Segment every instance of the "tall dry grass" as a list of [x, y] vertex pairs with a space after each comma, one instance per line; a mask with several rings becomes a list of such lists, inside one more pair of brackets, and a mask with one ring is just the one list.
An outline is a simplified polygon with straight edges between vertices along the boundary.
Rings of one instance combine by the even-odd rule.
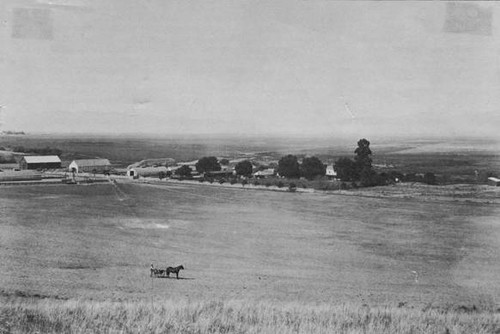
[[399, 308], [370, 308], [366, 306], [342, 305], [305, 305], [297, 303], [249, 302], [235, 300], [225, 301], [177, 302], [167, 301], [153, 305], [145, 302], [111, 302], [43, 300], [30, 302], [17, 300], [3, 303], [0, 309], [0, 333], [399, 333], [485, 333], [500, 333], [500, 314], [492, 312], [479, 312], [469, 313], [453, 311], [423, 310]]

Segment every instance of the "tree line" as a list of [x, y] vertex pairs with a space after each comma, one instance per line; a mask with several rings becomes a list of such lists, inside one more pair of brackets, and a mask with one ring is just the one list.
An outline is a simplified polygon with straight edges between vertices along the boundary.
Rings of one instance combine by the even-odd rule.
[[[372, 164], [372, 151], [370, 147], [370, 142], [364, 138], [358, 141], [355, 150], [353, 159], [346, 157], [342, 157], [336, 160], [333, 167], [339, 179], [343, 182], [349, 182], [354, 186], [371, 187], [369, 186], [386, 185], [396, 181], [419, 182], [431, 184], [436, 184], [436, 176], [432, 173], [427, 173], [422, 176], [414, 173], [403, 174], [396, 171], [377, 173]], [[304, 178], [308, 180], [312, 180], [326, 175], [326, 165], [317, 157], [313, 156], [309, 157], [304, 157], [300, 162], [298, 157], [292, 154], [288, 154], [280, 158], [277, 165], [277, 174], [281, 177], [292, 179]], [[210, 156], [199, 159], [195, 166], [197, 172], [201, 174], [211, 172], [221, 171], [221, 164], [226, 165], [230, 162], [226, 159], [218, 160], [216, 156]], [[250, 160], [244, 160], [237, 163], [234, 168], [236, 176], [250, 177], [255, 170]], [[192, 169], [188, 166], [184, 165], [174, 171], [176, 175], [187, 178], [191, 177]]]

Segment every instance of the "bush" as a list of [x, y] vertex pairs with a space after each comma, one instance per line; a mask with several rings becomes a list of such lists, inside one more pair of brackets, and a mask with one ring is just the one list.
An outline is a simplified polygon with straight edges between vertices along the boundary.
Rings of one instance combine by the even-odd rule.
[[195, 165], [196, 169], [199, 173], [203, 173], [213, 171], [220, 171], [221, 167], [216, 157], [212, 156], [210, 157], [204, 157], [200, 159], [199, 160]]
[[436, 177], [434, 173], [428, 172], [424, 174], [422, 182], [431, 185], [435, 185], [436, 183]]
[[277, 182], [277, 186], [278, 188], [282, 188], [284, 185], [284, 184], [281, 180]]
[[191, 175], [191, 169], [189, 166], [185, 165], [184, 165], [179, 168], [175, 170], [175, 174], [180, 176], [184, 178], [186, 177], [190, 177]]
[[243, 179], [241, 183], [244, 187], [244, 185], [248, 184], [248, 182], [245, 178], [244, 181]]

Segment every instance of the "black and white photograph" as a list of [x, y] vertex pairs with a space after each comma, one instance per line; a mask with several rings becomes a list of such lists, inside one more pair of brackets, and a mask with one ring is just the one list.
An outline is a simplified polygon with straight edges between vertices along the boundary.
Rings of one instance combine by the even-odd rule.
[[169, 333], [314, 334], [318, 333], [373, 334], [425, 333], [444, 334], [500, 334], [500, 1], [185, 0], [0, 0], [0, 333]]

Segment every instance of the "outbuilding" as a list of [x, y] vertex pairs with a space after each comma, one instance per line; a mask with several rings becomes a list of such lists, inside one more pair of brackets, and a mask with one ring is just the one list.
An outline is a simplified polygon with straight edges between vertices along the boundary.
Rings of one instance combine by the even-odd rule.
[[68, 167], [69, 171], [77, 173], [85, 172], [88, 173], [101, 173], [108, 172], [111, 168], [111, 162], [107, 159], [82, 159], [78, 160], [73, 160]]
[[59, 157], [55, 155], [50, 155], [46, 156], [23, 156], [19, 163], [20, 169], [23, 170], [54, 169], [61, 168], [61, 161]]
[[334, 171], [334, 166], [330, 165], [329, 164], [326, 168], [325, 173], [326, 176], [331, 179], [337, 178], [337, 174], [335, 170]]
[[21, 171], [0, 171], [0, 182], [13, 181], [35, 181], [42, 180], [42, 173], [34, 170], [23, 170]]
[[159, 177], [160, 173], [164, 173], [165, 176], [166, 174], [169, 170], [168, 168], [164, 166], [159, 166], [161, 167], [151, 167], [135, 168], [131, 168], [127, 170], [127, 176], [135, 178], [142, 177]]
[[495, 186], [500, 186], [500, 179], [495, 177], [489, 177], [488, 180], [488, 185]]
[[276, 173], [275, 169], [271, 168], [267, 168], [269, 169], [263, 169], [265, 170], [258, 171], [253, 174], [254, 177], [259, 178], [263, 178], [270, 177], [276, 175]]

